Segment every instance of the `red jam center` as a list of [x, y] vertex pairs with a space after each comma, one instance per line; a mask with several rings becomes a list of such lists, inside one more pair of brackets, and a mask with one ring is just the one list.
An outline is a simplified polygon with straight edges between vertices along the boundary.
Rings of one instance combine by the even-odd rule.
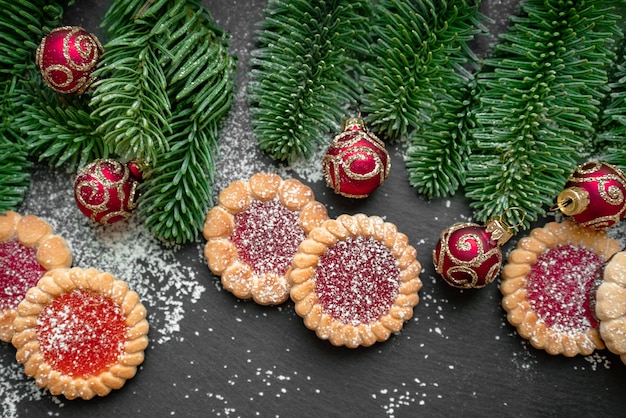
[[358, 236], [338, 242], [327, 250], [320, 258], [315, 274], [316, 288], [319, 302], [322, 306], [324, 311], [330, 314], [334, 319], [343, 323], [355, 325], [372, 323], [388, 312], [398, 293], [400, 271], [391, 251], [375, 239]]
[[0, 243], [0, 311], [11, 309], [16, 309], [24, 297], [28, 289], [35, 286], [46, 270], [36, 261], [36, 249], [27, 247], [20, 243], [16, 238], [6, 242]]
[[116, 363], [124, 348], [126, 328], [121, 308], [110, 298], [92, 292], [76, 290], [58, 297], [41, 311], [37, 318], [37, 332], [40, 349], [46, 362], [50, 364], [54, 369], [71, 376], [88, 377], [98, 375]]
[[547, 326], [562, 332], [584, 332], [590, 328], [596, 328], [598, 324], [592, 313], [590, 303], [595, 281], [603, 266], [603, 259], [592, 251], [584, 247], [568, 244], [555, 247], [541, 254], [527, 277], [526, 292], [534, 310]]
[[299, 214], [286, 208], [277, 200], [263, 202], [254, 200], [246, 211], [235, 215], [235, 228], [230, 238], [236, 247], [241, 260], [249, 264], [257, 275], [271, 272], [281, 275], [285, 274], [301, 242], [306, 238], [298, 220]]

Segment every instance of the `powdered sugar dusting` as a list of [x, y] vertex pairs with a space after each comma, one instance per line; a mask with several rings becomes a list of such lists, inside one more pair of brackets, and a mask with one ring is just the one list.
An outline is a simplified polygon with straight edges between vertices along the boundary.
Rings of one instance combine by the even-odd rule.
[[45, 273], [45, 269], [36, 261], [36, 249], [32, 247], [26, 247], [20, 243], [18, 239], [12, 239], [0, 244], [0, 311], [8, 309], [16, 309], [19, 303], [23, 298], [29, 288], [35, 285], [41, 276]]
[[594, 283], [603, 265], [603, 261], [601, 257], [585, 247], [573, 245], [560, 245], [548, 250], [539, 256], [537, 262], [532, 266], [531, 271], [527, 277], [527, 295], [534, 309], [547, 326], [561, 332], [570, 333], [586, 332], [590, 328], [597, 328], [597, 323], [590, 307], [590, 297]]
[[315, 274], [316, 290], [319, 301], [324, 310], [337, 320], [345, 324], [358, 325], [362, 323], [369, 324], [377, 320], [388, 311], [398, 291], [400, 272], [395, 259], [389, 250], [381, 243], [373, 238], [365, 238], [360, 235], [355, 238], [349, 237], [328, 248], [321, 257]]
[[[18, 211], [22, 214], [35, 214], [51, 224], [56, 234], [65, 238], [74, 256], [73, 266], [84, 268], [93, 268], [112, 273], [115, 277], [128, 283], [130, 288], [138, 293], [141, 301], [148, 311], [148, 318], [151, 328], [149, 336], [151, 346], [160, 345], [179, 338], [180, 324], [187, 312], [200, 298], [207, 289], [197, 278], [200, 266], [188, 263], [184, 264], [177, 257], [178, 247], [164, 244], [156, 240], [136, 217], [123, 222], [107, 226], [96, 225], [79, 212], [73, 198], [73, 174], [42, 167], [33, 173], [34, 179], [22, 206]], [[36, 388], [33, 381], [24, 375], [22, 366], [13, 361], [5, 361], [9, 366], [0, 370], [0, 387], [3, 391], [1, 416], [16, 416], [17, 404], [23, 400], [34, 400], [42, 397], [43, 391]], [[4, 346], [1, 357], [13, 357], [16, 350]], [[63, 200], [63, 204], [49, 204]], [[201, 257], [200, 247], [197, 256]]]
[[282, 275], [286, 272], [299, 245], [305, 238], [304, 232], [299, 225], [297, 212], [291, 211], [283, 206], [278, 199], [265, 202], [254, 200], [246, 211], [241, 212], [235, 215], [235, 226], [231, 239], [237, 248], [239, 257], [251, 266], [256, 274], [261, 274], [270, 272]]

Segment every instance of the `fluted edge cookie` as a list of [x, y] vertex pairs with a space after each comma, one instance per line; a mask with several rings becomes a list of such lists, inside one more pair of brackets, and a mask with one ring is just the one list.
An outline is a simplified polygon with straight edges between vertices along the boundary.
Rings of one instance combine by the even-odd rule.
[[592, 310], [595, 291], [604, 263], [620, 249], [619, 242], [607, 236], [606, 232], [583, 227], [572, 221], [551, 222], [540, 228], [533, 229], [528, 236], [520, 239], [515, 249], [510, 254], [502, 271], [500, 289], [503, 296], [502, 305], [507, 313], [507, 320], [516, 327], [518, 334], [529, 341], [533, 347], [544, 350], [553, 355], [560, 354], [570, 357], [580, 354], [589, 356], [594, 350], [605, 348], [597, 328], [598, 324]]
[[56, 268], [66, 268], [72, 265], [72, 254], [65, 240], [61, 237], [54, 234], [53, 229], [47, 222], [34, 215], [21, 215], [12, 211], [7, 211], [4, 215], [0, 215], [0, 341], [10, 342], [13, 335], [13, 322], [17, 314], [17, 307], [29, 288], [35, 286], [37, 282], [46, 271]]
[[599, 332], [608, 349], [613, 353], [619, 355], [623, 363], [626, 364], [626, 251], [622, 251], [615, 254], [607, 264], [604, 271], [603, 280], [597, 290], [596, 299], [595, 311], [600, 323]]
[[262, 305], [278, 305], [289, 299], [289, 285], [285, 276], [298, 246], [310, 231], [328, 218], [326, 207], [315, 200], [313, 190], [296, 179], [284, 179], [273, 173], [256, 173], [246, 181], [236, 180], [220, 192], [217, 205], [208, 211], [203, 228], [203, 235], [207, 241], [204, 253], [210, 270], [216, 275], [220, 276], [223, 287], [240, 299], [251, 299]]
[[19, 304], [14, 324], [15, 332], [11, 341], [17, 350], [16, 359], [23, 364], [25, 374], [34, 378], [36, 385], [49, 390], [52, 395], [63, 395], [68, 399], [82, 398], [87, 400], [96, 396], [105, 396], [115, 389], [120, 389], [127, 380], [135, 376], [138, 367], [144, 360], [144, 351], [147, 347], [149, 326], [146, 316], [146, 310], [135, 291], [130, 290], [126, 282], [116, 279], [112, 274], [92, 269], [70, 268], [58, 268], [47, 272], [33, 288], [29, 289], [24, 300]]
[[303, 320], [306, 327], [314, 331], [320, 339], [327, 340], [333, 345], [354, 348], [361, 346], [370, 346], [377, 342], [386, 341], [392, 333], [398, 333], [413, 315], [413, 309], [419, 302], [418, 292], [423, 285], [419, 277], [421, 266], [417, 259], [417, 251], [409, 244], [407, 236], [399, 232], [394, 224], [383, 221], [381, 217], [358, 214], [353, 216], [341, 215], [336, 219], [327, 220], [320, 227], [313, 229], [302, 243], [293, 259], [288, 278], [292, 285], [290, 295], [295, 304], [295, 311]]

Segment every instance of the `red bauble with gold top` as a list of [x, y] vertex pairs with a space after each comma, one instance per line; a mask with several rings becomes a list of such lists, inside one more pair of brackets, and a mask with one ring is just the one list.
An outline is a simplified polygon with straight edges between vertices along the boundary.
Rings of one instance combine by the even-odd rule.
[[110, 159], [98, 159], [87, 165], [78, 172], [74, 184], [74, 194], [77, 205], [81, 212], [95, 222], [103, 224], [111, 224], [129, 218], [135, 208], [138, 195], [137, 189], [141, 180], [139, 166], [135, 161], [126, 164]]
[[557, 198], [557, 207], [564, 214], [571, 217], [575, 221], [583, 226], [598, 229], [603, 229], [613, 226], [626, 215], [626, 175], [619, 168], [604, 162], [588, 162], [577, 167], [569, 177], [564, 189]]
[[462, 289], [481, 288], [493, 282], [498, 275], [502, 264], [502, 253], [500, 248], [512, 235], [507, 227], [500, 220], [492, 220], [485, 227], [474, 223], [456, 223], [442, 232], [436, 247], [433, 251], [433, 262], [435, 269], [449, 285]]
[[46, 84], [57, 92], [82, 94], [89, 88], [95, 79], [92, 75], [98, 63], [103, 52], [103, 48], [96, 36], [77, 26], [64, 26], [53, 30], [43, 38], [36, 52], [36, 64], [39, 69]]
[[391, 163], [383, 142], [373, 134], [367, 131], [362, 118], [350, 118], [345, 121], [342, 132], [334, 138], [322, 161], [323, 172], [327, 185], [340, 195], [353, 198], [365, 198], [384, 183], [389, 174]]

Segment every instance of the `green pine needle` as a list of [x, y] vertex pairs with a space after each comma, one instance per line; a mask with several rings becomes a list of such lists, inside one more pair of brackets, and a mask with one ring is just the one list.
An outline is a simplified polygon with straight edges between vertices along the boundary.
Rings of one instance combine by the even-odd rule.
[[[482, 91], [476, 116], [479, 127], [473, 131], [474, 145], [468, 166], [466, 194], [478, 220], [485, 221], [492, 217], [515, 212], [506, 210], [516, 207], [526, 212], [524, 228], [545, 212], [544, 205], [551, 206], [572, 170], [591, 153], [594, 125], [599, 121], [600, 105], [608, 91], [608, 71], [614, 60], [613, 39], [621, 33], [616, 23], [618, 17], [601, 1], [528, 0], [521, 4], [521, 16], [511, 18], [511, 26], [501, 37], [492, 58], [485, 60], [486, 68], [478, 77]], [[510, 219], [511, 223], [516, 224], [520, 219]]]
[[354, 73], [359, 64], [355, 57], [366, 45], [366, 25], [368, 21], [368, 2], [364, 0], [352, 1], [326, 1], [312, 2], [304, 0], [289, 1], [271, 0], [257, 37], [259, 45], [252, 55], [252, 80], [249, 86], [249, 94], [254, 133], [261, 149], [275, 160], [286, 161], [309, 157], [346, 115], [346, 107], [355, 105], [360, 92]]
[[109, 55], [110, 64], [98, 70], [98, 75], [107, 78], [97, 82], [92, 102], [95, 115], [112, 121], [102, 123], [101, 128], [107, 142], [115, 141], [117, 151], [129, 159], [138, 159], [149, 163], [143, 174], [145, 180], [140, 186], [141, 196], [138, 203], [139, 214], [153, 235], [162, 240], [181, 244], [192, 241], [197, 237], [212, 199], [212, 184], [214, 178], [216, 147], [220, 121], [230, 108], [236, 61], [229, 54], [224, 34], [212, 25], [210, 13], [196, 1], [159, 1], [149, 5], [143, 0], [116, 0], [103, 20], [112, 38], [105, 46], [105, 56]]
[[411, 131], [433, 122], [433, 114], [437, 112], [440, 98], [446, 96], [446, 92], [465, 85], [470, 77], [465, 65], [478, 61], [468, 45], [478, 33], [486, 31], [482, 23], [483, 17], [474, 1], [437, 1], [423, 0], [410, 2], [398, 0], [381, 0], [376, 6], [374, 30], [375, 40], [371, 47], [371, 54], [376, 60], [366, 64], [363, 82], [366, 93], [361, 107], [372, 130], [391, 140], [406, 136]]
[[22, 201], [25, 193], [30, 184], [29, 171], [32, 165], [28, 157], [28, 147], [30, 138], [21, 132], [18, 118], [25, 112], [24, 105], [24, 92], [33, 81], [29, 76], [36, 71], [34, 61], [35, 51], [41, 38], [52, 28], [60, 25], [63, 9], [57, 2], [41, 1], [11, 1], [0, 0], [0, 31], [2, 35], [0, 39], [0, 91], [2, 95], [0, 102], [0, 192], [0, 213], [10, 210], [15, 210]]
[[[626, 170], [626, 56], [622, 55], [620, 63], [612, 77], [610, 100], [608, 105], [604, 110], [602, 117], [602, 127], [597, 139], [599, 144], [604, 148], [602, 153], [602, 160], [620, 167], [622, 170]], [[623, 50], [626, 44], [622, 44]]]

